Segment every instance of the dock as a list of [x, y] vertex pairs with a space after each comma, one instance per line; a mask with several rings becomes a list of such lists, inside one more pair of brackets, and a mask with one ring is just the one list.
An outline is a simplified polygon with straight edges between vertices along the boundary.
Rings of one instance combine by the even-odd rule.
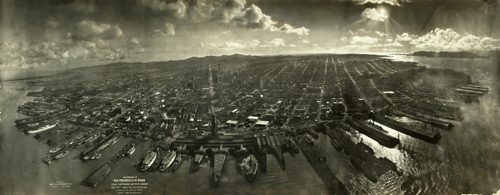
[[372, 119], [381, 124], [391, 128], [395, 130], [411, 136], [431, 143], [437, 143], [441, 137], [439, 131], [433, 129], [429, 129], [411, 126], [408, 125], [397, 121], [380, 114], [374, 114]]

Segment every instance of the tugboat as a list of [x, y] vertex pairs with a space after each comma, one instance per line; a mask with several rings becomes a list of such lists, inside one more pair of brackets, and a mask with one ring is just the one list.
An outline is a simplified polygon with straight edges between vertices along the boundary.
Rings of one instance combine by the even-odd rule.
[[173, 150], [169, 150], [167, 154], [162, 160], [160, 168], [159, 167], [160, 172], [164, 172], [167, 169], [173, 164], [175, 160], [177, 155], [175, 151]]
[[252, 154], [251, 154], [243, 158], [239, 164], [239, 167], [241, 172], [244, 176], [249, 183], [250, 181], [250, 183], [254, 181], [256, 177], [258, 169], [259, 169], [259, 164], [257, 158]]
[[56, 147], [49, 149], [50, 154], [51, 153], [55, 153], [61, 150], [61, 148], [59, 147]]
[[43, 161], [47, 166], [49, 166], [53, 164], [53, 160], [52, 162], [53, 159], [49, 156], [48, 156], [44, 158]]
[[130, 156], [134, 153], [136, 149], [134, 144], [132, 142], [131, 144], [127, 144], [124, 149], [124, 153], [123, 151], [122, 156]]
[[175, 159], [172, 165], [171, 166], [170, 171], [173, 172], [174, 172], [179, 168], [186, 158], [186, 154], [188, 153], [186, 148], [188, 147], [185, 145], [181, 146], [180, 145], [177, 149], [177, 154]]
[[66, 151], [63, 151], [58, 154], [53, 158], [55, 159], [60, 159], [64, 157], [69, 154], [69, 150], [64, 150]]
[[100, 159], [99, 158], [103, 155], [100, 153], [94, 153], [96, 154], [92, 155], [91, 159], [94, 160]]
[[141, 171], [143, 171], [143, 172], [149, 169], [152, 165], [156, 159], [157, 157], [157, 153], [154, 151], [152, 151], [147, 154], [147, 155], [143, 160], [141, 166]]

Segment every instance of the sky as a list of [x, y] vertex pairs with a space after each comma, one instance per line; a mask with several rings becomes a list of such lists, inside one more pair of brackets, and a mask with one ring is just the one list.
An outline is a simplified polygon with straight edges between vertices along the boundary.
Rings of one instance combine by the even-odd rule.
[[182, 59], [195, 56], [240, 54], [261, 55], [316, 53], [406, 53], [418, 51], [486, 51], [500, 48], [500, 0], [0, 0], [0, 70], [32, 69], [73, 64], [96, 64], [120, 61], [152, 61]]

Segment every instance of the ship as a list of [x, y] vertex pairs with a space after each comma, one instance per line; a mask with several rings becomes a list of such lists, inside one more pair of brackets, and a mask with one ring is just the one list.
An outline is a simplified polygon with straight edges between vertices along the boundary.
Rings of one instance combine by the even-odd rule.
[[176, 157], [177, 156], [175, 151], [173, 150], [169, 150], [167, 154], [162, 160], [160, 168], [159, 167], [160, 172], [162, 172], [169, 168], [173, 163], [175, 161]]
[[183, 162], [185, 158], [185, 155], [181, 154], [177, 154], [175, 159], [172, 165], [171, 166], [170, 170], [173, 172], [178, 169]]
[[393, 148], [400, 143], [400, 140], [396, 138], [389, 135], [388, 131], [385, 130], [381, 127], [377, 125], [372, 122], [368, 122], [368, 123], [358, 120], [348, 120], [347, 122], [352, 128], [376, 141], [382, 145], [389, 148]]
[[48, 124], [36, 129], [27, 131], [28, 134], [34, 134], [42, 132], [49, 130], [53, 128], [58, 124], [56, 123], [51, 125], [49, 124]]
[[63, 151], [55, 156], [54, 159], [60, 159], [64, 157], [69, 154], [69, 150], [64, 150], [66, 151]]
[[437, 143], [441, 137], [441, 136], [438, 130], [418, 127], [399, 122], [398, 121], [380, 114], [375, 114], [373, 117], [375, 121], [379, 122], [379, 123], [384, 125], [395, 130], [406, 134], [421, 140], [432, 143]]
[[96, 154], [92, 155], [91, 159], [94, 160], [100, 159], [99, 158], [103, 155], [100, 153], [94, 153]]
[[175, 159], [172, 165], [171, 166], [170, 170], [173, 172], [177, 170], [181, 165], [184, 161], [187, 153], [187, 149], [186, 151], [187, 146], [185, 145], [181, 146], [180, 145], [177, 149], [177, 154]]
[[134, 144], [133, 143], [131, 144], [127, 144], [124, 149], [123, 156], [130, 156], [134, 153], [136, 149]]
[[51, 153], [55, 153], [61, 150], [61, 148], [59, 147], [56, 147], [49, 149], [50, 154]]
[[156, 159], [157, 157], [157, 153], [154, 151], [150, 151], [152, 152], [149, 152], [143, 160], [141, 166], [141, 171], [145, 171], [149, 169], [152, 165]]
[[259, 168], [259, 164], [257, 158], [252, 154], [251, 154], [247, 156], [240, 161], [239, 166], [241, 172], [244, 176], [248, 182], [253, 182], [255, 179]]
[[221, 145], [219, 149], [216, 151], [214, 151], [214, 159], [213, 178], [213, 182], [216, 184], [220, 181], [222, 170], [223, 169], [227, 154], [228, 154], [228, 150], [227, 148], [223, 148], [222, 145]]

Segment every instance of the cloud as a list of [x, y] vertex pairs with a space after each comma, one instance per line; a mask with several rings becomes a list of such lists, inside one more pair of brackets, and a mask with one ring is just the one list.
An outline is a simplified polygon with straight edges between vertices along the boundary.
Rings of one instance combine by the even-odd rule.
[[286, 45], [284, 40], [280, 38], [276, 38], [274, 39], [269, 42], [272, 46], [276, 47], [280, 46], [284, 46]]
[[282, 32], [288, 33], [290, 34], [305, 35], [309, 35], [309, 32], [310, 30], [304, 27], [296, 28], [288, 24], [284, 24], [280, 27], [279, 27], [277, 31]]
[[277, 23], [278, 22], [273, 21], [269, 15], [263, 13], [261, 9], [255, 5], [252, 4], [250, 7], [246, 8], [243, 15], [234, 18], [233, 21], [239, 26], [240, 26], [253, 29], [257, 29], [272, 30], [273, 28]]
[[405, 42], [409, 43], [410, 42], [416, 38], [418, 37], [416, 35], [412, 35], [408, 33], [404, 33], [396, 36], [396, 41], [399, 42]]
[[[400, 0], [355, 0], [356, 3], [362, 5], [370, 3], [375, 4], [386, 4], [394, 6], [400, 6]], [[409, 2], [409, 0], [401, 0], [401, 2]]]
[[51, 28], [55, 28], [59, 27], [59, 22], [57, 21], [53, 18], [49, 18], [46, 22], [47, 26]]
[[140, 4], [150, 9], [167, 13], [175, 18], [197, 23], [216, 21], [225, 24], [232, 24], [236, 26], [249, 29], [264, 30], [272, 32], [279, 32], [300, 35], [308, 35], [310, 30], [304, 27], [295, 27], [284, 22], [281, 26], [268, 15], [262, 12], [261, 8], [254, 4], [247, 6], [246, 0], [200, 0], [192, 1], [180, 0], [170, 3], [166, 3], [160, 0], [140, 0]]
[[130, 39], [130, 43], [131, 43], [135, 45], [139, 45], [140, 43], [140, 41], [136, 38], [134, 37]]
[[349, 52], [400, 52], [403, 50], [403, 45], [397, 42], [394, 37], [389, 34], [377, 31], [366, 30], [364, 29], [360, 29], [356, 31], [350, 31], [349, 36], [345, 36], [340, 39], [344, 45], [340, 48]]
[[122, 35], [121, 29], [116, 25], [101, 23], [90, 20], [84, 20], [77, 23], [71, 28], [70, 36], [62, 39], [47, 41], [43, 41], [26, 43], [21, 41], [17, 42], [3, 42], [0, 46], [0, 68], [11, 69], [26, 69], [39, 68], [49, 66], [55, 66], [74, 63], [83, 64], [87, 63], [94, 64], [100, 61], [114, 61], [121, 60], [133, 53], [136, 53], [142, 49], [140, 42], [137, 38], [133, 38], [128, 41], [121, 39]]
[[293, 44], [288, 44], [284, 39], [280, 38], [276, 38], [266, 41], [261, 41], [256, 39], [246, 40], [233, 40], [220, 43], [221, 42], [204, 43], [200, 43], [201, 47], [209, 49], [219, 49], [227, 51], [237, 52], [246, 51], [254, 51], [259, 52], [276, 49], [291, 48], [298, 47]]
[[419, 37], [411, 36], [406, 39], [413, 38], [409, 41], [409, 45], [410, 44], [419, 50], [444, 51], [454, 51], [477, 50], [487, 50], [498, 49], [500, 46], [500, 40], [489, 37], [483, 37], [477, 36], [470, 34], [461, 34], [450, 28], [446, 29], [437, 28], [424, 35]]
[[387, 20], [389, 16], [388, 15], [386, 10], [382, 8], [376, 9], [378, 8], [366, 8], [362, 13], [361, 15], [363, 19], [374, 21], [383, 22]]
[[244, 0], [228, 0], [224, 5], [221, 12], [223, 21], [227, 23], [228, 23], [235, 18], [240, 16], [246, 5], [246, 1]]
[[176, 34], [175, 30], [175, 26], [173, 24], [169, 23], [165, 23], [164, 27], [161, 29], [157, 29], [153, 32], [152, 36], [156, 38], [164, 38], [170, 36], [174, 36]]
[[345, 36], [340, 39], [344, 44], [343, 48], [355, 51], [367, 50], [372, 51], [392, 51], [396, 52], [427, 51], [474, 51], [476, 52], [500, 49], [500, 40], [489, 37], [483, 37], [470, 34], [461, 34], [450, 28], [446, 29], [437, 28], [421, 36], [405, 33], [393, 35], [377, 31], [373, 31], [362, 29], [355, 31], [350, 31], [349, 36]]
[[350, 44], [354, 44], [357, 45], [361, 44], [366, 45], [371, 45], [375, 44], [379, 42], [379, 39], [375, 37], [365, 36], [353, 36], [351, 39]]
[[77, 24], [74, 31], [73, 30], [72, 37], [75, 39], [79, 40], [102, 39], [115, 39], [122, 36], [122, 30], [116, 25], [112, 25], [103, 23], [99, 23], [92, 20], [83, 20]]
[[171, 16], [177, 18], [184, 18], [186, 14], [187, 8], [186, 4], [182, 0], [178, 0], [174, 2], [168, 3], [165, 2], [161, 0], [139, 0], [140, 4], [155, 11], [163, 11], [167, 13]]
[[260, 29], [267, 30], [273, 32], [280, 32], [292, 34], [303, 35], [309, 35], [310, 30], [304, 27], [297, 28], [291, 25], [285, 23], [281, 26], [276, 26], [277, 22], [273, 20], [270, 16], [262, 12], [262, 10], [256, 5], [252, 4], [250, 7], [246, 8], [243, 15], [235, 17], [232, 21], [239, 26], [248, 28], [253, 29]]

